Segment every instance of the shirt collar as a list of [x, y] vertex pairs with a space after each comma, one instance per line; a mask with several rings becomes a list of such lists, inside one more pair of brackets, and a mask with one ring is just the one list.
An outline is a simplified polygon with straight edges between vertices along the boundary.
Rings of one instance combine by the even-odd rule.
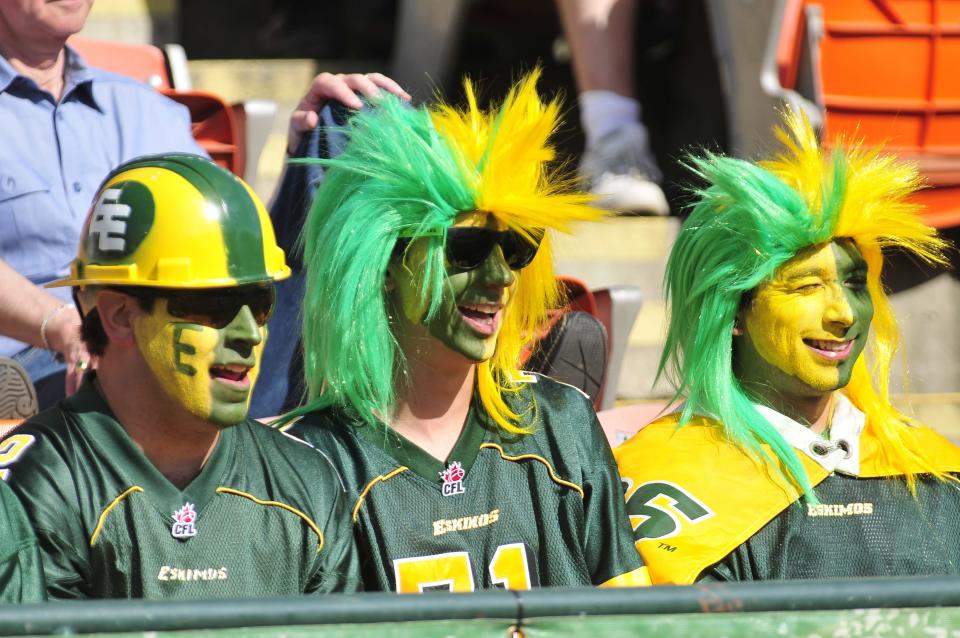
[[[71, 98], [78, 99], [98, 110], [102, 110], [95, 99], [92, 87], [94, 77], [90, 68], [79, 53], [68, 45], [65, 45], [65, 81], [63, 102]], [[0, 56], [0, 92], [5, 92], [18, 77], [22, 77], [3, 56]]]
[[755, 407], [774, 429], [778, 431], [790, 445], [813, 460], [830, 473], [837, 472], [857, 477], [860, 470], [860, 436], [865, 426], [865, 414], [856, 408], [843, 394], [836, 392], [834, 396], [834, 412], [830, 427], [830, 439], [825, 439], [806, 426], [764, 405], [754, 404]]
[[94, 78], [91, 69], [81, 55], [69, 45], [65, 45], [65, 76], [64, 99], [72, 96], [101, 111], [100, 105], [96, 101], [93, 90], [93, 82]]
[[6, 58], [0, 55], [0, 92], [5, 92], [18, 75]]

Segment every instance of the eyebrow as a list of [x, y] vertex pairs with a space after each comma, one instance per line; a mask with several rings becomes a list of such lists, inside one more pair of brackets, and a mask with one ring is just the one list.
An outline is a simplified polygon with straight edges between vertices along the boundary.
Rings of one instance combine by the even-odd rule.
[[787, 281], [809, 277], [815, 277], [813, 276], [822, 277], [827, 272], [825, 268], [815, 266], [802, 269], [795, 272], [791, 272], [785, 273], [783, 279]]
[[[782, 278], [785, 282], [810, 277], [822, 277], [830, 272], [826, 269], [821, 267], [813, 266], [794, 272], [789, 272]], [[866, 273], [869, 267], [865, 261], [859, 260], [848, 269], [846, 275], [855, 274]], [[837, 273], [842, 276], [844, 273]]]

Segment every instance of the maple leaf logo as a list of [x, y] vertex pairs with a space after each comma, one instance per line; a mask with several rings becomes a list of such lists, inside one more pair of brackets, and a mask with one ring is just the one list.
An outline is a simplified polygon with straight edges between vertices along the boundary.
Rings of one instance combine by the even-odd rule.
[[461, 481], [464, 477], [465, 473], [459, 461], [454, 461], [442, 472], [439, 473], [442, 480], [446, 483], [453, 483]]
[[173, 517], [176, 522], [182, 524], [188, 524], [192, 523], [196, 520], [197, 515], [193, 504], [187, 502], [178, 510], [174, 512]]

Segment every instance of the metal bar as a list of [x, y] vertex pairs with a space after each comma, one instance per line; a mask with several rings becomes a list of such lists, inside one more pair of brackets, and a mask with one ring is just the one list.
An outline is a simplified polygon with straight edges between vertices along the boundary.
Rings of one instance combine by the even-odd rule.
[[[517, 599], [507, 591], [487, 591], [468, 594], [427, 594], [412, 596], [378, 593], [275, 599], [200, 601], [72, 601], [0, 607], [0, 635], [80, 634], [86, 633], [160, 631], [303, 625], [356, 624], [442, 620], [500, 619], [512, 624], [518, 615]], [[803, 611], [879, 608], [960, 607], [960, 577], [907, 577], [901, 578], [701, 584], [688, 587], [656, 587], [632, 589], [539, 589], [523, 593], [523, 619], [588, 615], [635, 615], [692, 613]]]
[[64, 635], [111, 632], [165, 631], [303, 625], [399, 622], [490, 618], [512, 623], [516, 617], [516, 600], [512, 593], [500, 590], [460, 595], [445, 594], [401, 595], [389, 593], [339, 594], [325, 596], [264, 599], [181, 601], [108, 600], [62, 601], [34, 604], [0, 606], [0, 635], [34, 635], [53, 634]]

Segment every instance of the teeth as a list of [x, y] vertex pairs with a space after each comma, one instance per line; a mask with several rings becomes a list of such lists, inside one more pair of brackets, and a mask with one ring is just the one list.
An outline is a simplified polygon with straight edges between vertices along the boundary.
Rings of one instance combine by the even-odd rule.
[[236, 373], [243, 373], [248, 370], [248, 366], [240, 364], [230, 364], [226, 365], [216, 366], [217, 368]]
[[849, 342], [828, 341], [822, 340], [809, 340], [810, 344], [814, 346], [815, 348], [827, 351], [838, 352], [844, 350]]
[[466, 309], [476, 312], [480, 312], [488, 314], [495, 314], [500, 308], [500, 306], [491, 304], [461, 304], [460, 307]]

